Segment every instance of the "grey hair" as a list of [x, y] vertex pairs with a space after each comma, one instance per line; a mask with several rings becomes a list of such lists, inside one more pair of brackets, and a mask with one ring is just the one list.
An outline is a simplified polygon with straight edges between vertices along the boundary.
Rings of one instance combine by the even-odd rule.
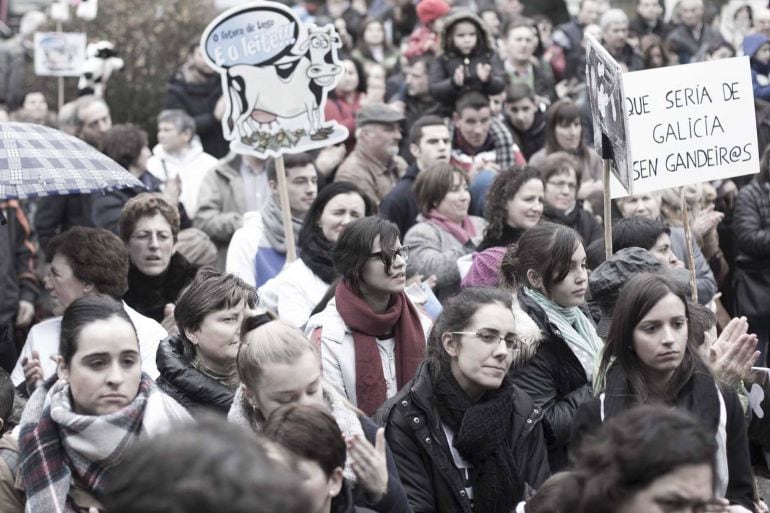
[[601, 16], [599, 24], [603, 32], [607, 30], [612, 24], [622, 23], [628, 24], [629, 20], [625, 12], [620, 9], [616, 8], [609, 9]]
[[194, 119], [184, 111], [180, 109], [168, 109], [162, 111], [158, 116], [157, 120], [158, 124], [163, 123], [169, 123], [173, 124], [176, 130], [181, 133], [186, 130], [190, 130], [193, 137], [196, 132], [196, 124]]

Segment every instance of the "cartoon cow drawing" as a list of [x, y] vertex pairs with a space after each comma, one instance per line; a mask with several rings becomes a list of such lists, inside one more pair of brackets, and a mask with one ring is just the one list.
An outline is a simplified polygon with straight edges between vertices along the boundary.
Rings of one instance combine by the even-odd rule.
[[279, 129], [278, 118], [292, 118], [305, 114], [308, 120], [308, 133], [311, 137], [322, 130], [322, 115], [320, 108], [325, 90], [331, 88], [342, 67], [334, 63], [334, 50], [341, 45], [339, 39], [330, 24], [323, 28], [308, 26], [308, 36], [288, 54], [271, 64], [261, 66], [243, 65], [232, 66], [226, 73], [227, 86], [230, 103], [224, 128], [226, 138], [231, 138], [237, 129], [239, 139], [250, 138], [257, 132], [274, 132]]

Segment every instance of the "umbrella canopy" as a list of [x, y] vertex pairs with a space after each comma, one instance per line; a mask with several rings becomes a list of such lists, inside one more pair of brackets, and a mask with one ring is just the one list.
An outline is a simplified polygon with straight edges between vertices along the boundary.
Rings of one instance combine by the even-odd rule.
[[75, 137], [54, 129], [32, 123], [6, 122], [0, 124], [0, 200], [21, 199], [54, 195], [80, 194], [129, 187], [144, 187], [142, 183], [117, 163], [86, 143]]

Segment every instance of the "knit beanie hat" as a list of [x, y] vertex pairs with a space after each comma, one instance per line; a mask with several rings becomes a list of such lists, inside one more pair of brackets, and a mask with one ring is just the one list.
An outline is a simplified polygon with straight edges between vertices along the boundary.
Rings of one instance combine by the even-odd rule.
[[450, 6], [443, 0], [421, 0], [417, 5], [416, 9], [418, 18], [423, 25], [426, 25], [447, 14], [450, 10]]
[[473, 253], [471, 268], [461, 281], [461, 288], [474, 287], [497, 287], [500, 276], [500, 264], [507, 248], [503, 247], [491, 247], [481, 252]]

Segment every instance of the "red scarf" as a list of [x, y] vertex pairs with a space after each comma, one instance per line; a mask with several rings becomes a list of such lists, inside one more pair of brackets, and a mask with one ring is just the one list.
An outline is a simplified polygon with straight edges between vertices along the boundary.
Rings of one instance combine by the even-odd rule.
[[467, 244], [476, 233], [475, 227], [468, 215], [465, 216], [461, 225], [458, 224], [451, 221], [445, 216], [439, 213], [436, 209], [432, 209], [428, 213], [426, 217], [428, 221], [448, 232], [456, 238], [463, 245]]
[[337, 286], [335, 292], [336, 307], [341, 317], [353, 334], [355, 353], [357, 406], [370, 417], [387, 398], [387, 388], [376, 338], [393, 333], [395, 340], [395, 360], [397, 384], [399, 389], [414, 377], [418, 366], [425, 354], [426, 341], [418, 313], [404, 292], [391, 297], [391, 303], [384, 313], [375, 313], [367, 302], [351, 289], [349, 284], [343, 280]]

